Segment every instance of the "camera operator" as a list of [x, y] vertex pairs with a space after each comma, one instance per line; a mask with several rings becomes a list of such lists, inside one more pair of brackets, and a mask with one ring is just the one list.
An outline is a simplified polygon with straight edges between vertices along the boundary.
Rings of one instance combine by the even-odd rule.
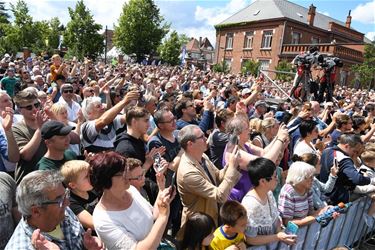
[[[297, 66], [297, 71], [293, 83], [293, 87], [291, 91], [291, 96], [297, 98], [299, 97], [302, 101], [309, 100], [312, 92], [314, 92], [311, 85], [312, 84], [311, 77], [312, 79], [311, 72], [311, 67], [313, 64], [317, 64], [321, 57], [321, 55], [319, 55], [319, 51], [317, 46], [311, 46], [307, 52], [298, 55], [293, 59], [292, 63]], [[299, 88], [300, 83], [303, 85]]]
[[343, 66], [343, 62], [339, 58], [335, 57], [328, 57], [324, 58], [322, 63], [320, 63], [321, 68], [322, 67], [324, 74], [322, 78], [320, 80], [318, 99], [319, 103], [324, 101], [324, 93], [326, 92], [325, 98], [326, 102], [332, 102], [332, 98], [333, 94], [335, 80], [336, 74], [336, 67], [341, 67]]

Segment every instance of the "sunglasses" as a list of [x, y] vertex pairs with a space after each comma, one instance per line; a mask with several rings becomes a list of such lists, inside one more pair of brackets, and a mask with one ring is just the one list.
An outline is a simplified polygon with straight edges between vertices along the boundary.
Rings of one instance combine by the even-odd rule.
[[64, 204], [65, 201], [70, 198], [70, 190], [67, 188], [66, 187], [64, 195], [61, 197], [51, 201], [47, 201], [40, 203], [43, 205], [45, 205], [58, 204], [59, 208], [62, 208]]
[[24, 109], [31, 111], [33, 108], [34, 107], [37, 109], [39, 109], [41, 105], [40, 102], [39, 102], [25, 106], [21, 107], [18, 107]]
[[73, 93], [73, 90], [64, 90], [63, 93]]

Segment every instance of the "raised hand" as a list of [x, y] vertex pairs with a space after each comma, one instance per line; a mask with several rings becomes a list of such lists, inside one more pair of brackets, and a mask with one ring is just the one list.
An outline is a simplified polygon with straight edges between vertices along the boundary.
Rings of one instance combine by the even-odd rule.
[[60, 249], [59, 246], [52, 242], [47, 240], [40, 232], [40, 229], [36, 229], [32, 234], [31, 241], [32, 246], [37, 250], [58, 250]]
[[103, 250], [105, 249], [104, 245], [101, 240], [97, 237], [92, 236], [92, 231], [90, 228], [84, 233], [83, 242], [84, 246], [86, 249], [95, 250]]
[[10, 131], [12, 126], [13, 120], [14, 111], [13, 110], [11, 107], [7, 107], [6, 106], [5, 111], [2, 112], [2, 125], [5, 131]]

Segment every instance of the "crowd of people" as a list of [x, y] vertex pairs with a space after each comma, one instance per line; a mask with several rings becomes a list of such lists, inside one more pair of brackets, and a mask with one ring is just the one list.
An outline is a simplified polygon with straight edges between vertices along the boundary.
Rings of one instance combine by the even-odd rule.
[[[57, 54], [46, 60], [42, 58], [14, 58], [5, 53], [0, 62], [0, 112], [1, 116], [0, 137], [0, 249], [245, 249], [249, 246], [264, 245], [279, 241], [292, 246], [297, 242], [297, 235], [286, 230], [290, 224], [300, 227], [313, 223], [317, 217], [341, 202], [347, 203], [366, 195], [375, 199], [375, 92], [335, 86], [333, 102], [293, 101], [264, 77], [220, 73], [194, 68], [131, 64], [107, 64], [88, 60], [64, 59]], [[362, 217], [371, 229], [375, 220], [375, 202]], [[292, 83], [279, 83], [284, 90], [292, 87]], [[334, 213], [334, 219], [341, 214]]]

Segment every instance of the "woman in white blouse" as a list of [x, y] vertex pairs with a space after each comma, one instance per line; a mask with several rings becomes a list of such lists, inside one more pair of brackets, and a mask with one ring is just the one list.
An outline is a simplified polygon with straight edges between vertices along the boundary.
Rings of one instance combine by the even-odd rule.
[[107, 249], [156, 249], [160, 242], [166, 227], [170, 210], [170, 201], [173, 199], [174, 195], [170, 188], [163, 190], [164, 183], [163, 174], [158, 175], [160, 192], [153, 208], [142, 196], [137, 189], [129, 184], [130, 175], [126, 164], [126, 158], [115, 152], [103, 152], [94, 155], [89, 160], [90, 168], [90, 178], [92, 186], [99, 191], [103, 192], [102, 196], [93, 213], [93, 220], [95, 229], [98, 235], [105, 245]]
[[270, 160], [265, 158], [259, 158], [250, 162], [248, 166], [248, 173], [254, 188], [249, 191], [242, 200], [242, 205], [247, 209], [248, 222], [248, 226], [245, 232], [247, 243], [253, 245], [264, 245], [276, 241], [282, 241], [287, 244], [291, 245], [295, 243], [297, 236], [295, 235], [288, 235], [281, 230], [281, 225], [282, 225], [275, 199], [272, 192], [275, 188], [277, 184], [276, 167], [274, 163]]

